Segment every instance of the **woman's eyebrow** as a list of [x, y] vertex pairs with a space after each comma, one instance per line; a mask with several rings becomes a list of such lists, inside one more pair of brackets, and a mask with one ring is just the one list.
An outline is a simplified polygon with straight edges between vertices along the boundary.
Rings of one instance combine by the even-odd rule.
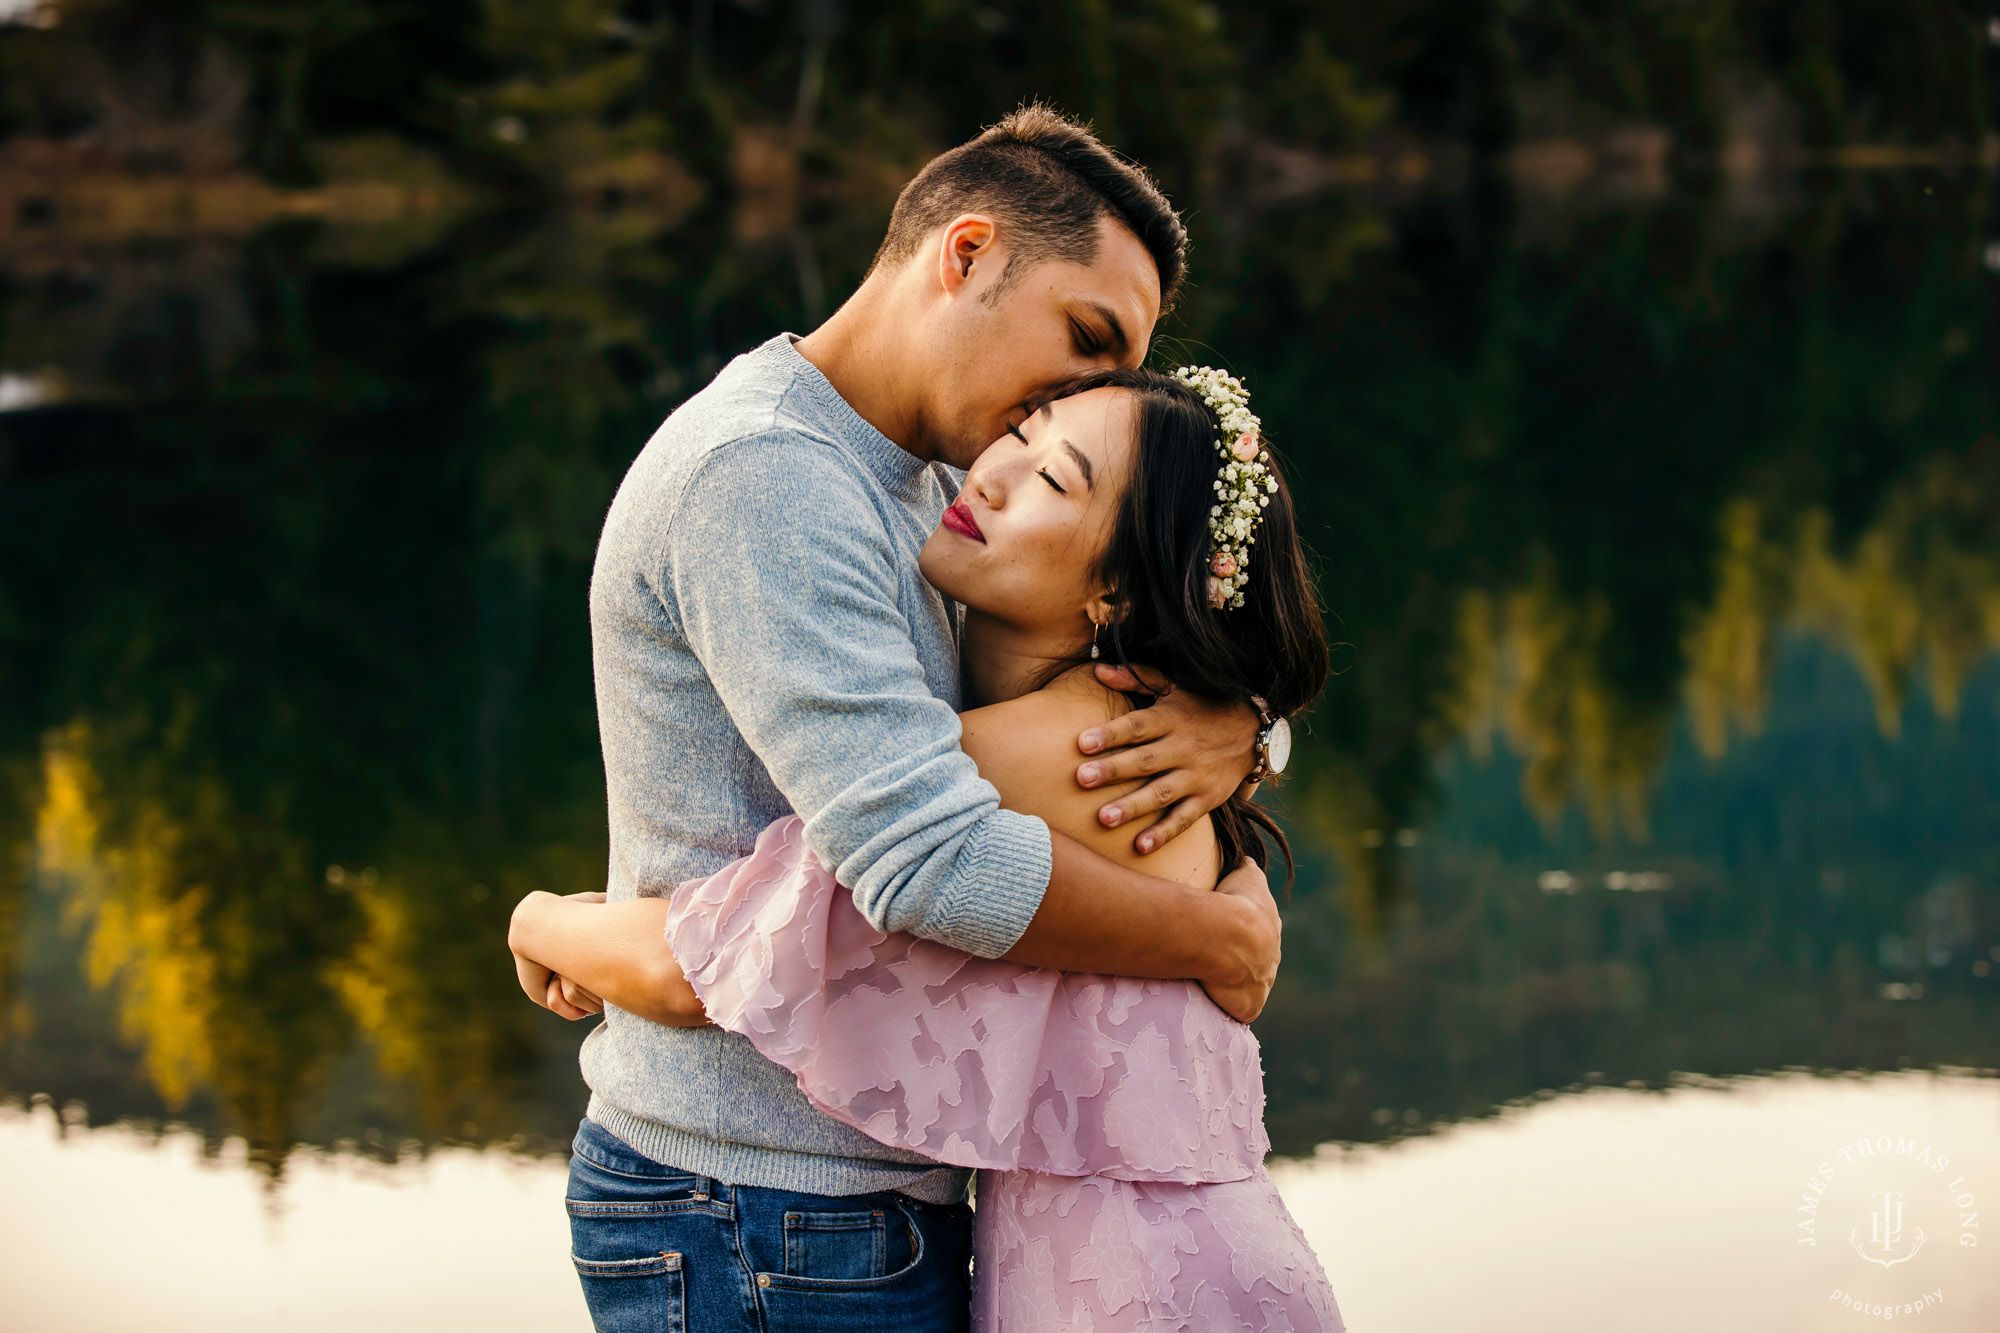
[[1064, 439], [1061, 444], [1069, 453], [1080, 470], [1087, 489], [1094, 489], [1094, 468], [1089, 458], [1070, 441]]

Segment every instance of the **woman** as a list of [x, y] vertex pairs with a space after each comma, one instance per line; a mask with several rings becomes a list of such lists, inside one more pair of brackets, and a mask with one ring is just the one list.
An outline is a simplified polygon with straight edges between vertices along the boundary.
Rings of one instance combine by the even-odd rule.
[[[712, 1021], [746, 1036], [827, 1112], [884, 1142], [978, 1169], [974, 1322], [979, 1329], [1340, 1329], [1340, 1316], [1324, 1275], [1264, 1171], [1263, 1091], [1255, 1036], [1223, 1014], [1195, 984], [1069, 974], [974, 958], [926, 941], [874, 931], [807, 848], [796, 816], [768, 828], [753, 854], [673, 895], [604, 907], [538, 893], [516, 909], [514, 950], [581, 986], [550, 1006], [577, 1015], [597, 997], [665, 1022]], [[1327, 651], [1290, 503], [1238, 383], [1204, 368], [1175, 374], [1107, 370], [1078, 379], [981, 456], [919, 558], [925, 578], [965, 607], [963, 745], [1009, 806], [1036, 815], [1108, 856], [1139, 864], [1125, 835], [1098, 826], [1099, 793], [1070, 781], [1071, 737], [1131, 706], [1095, 681], [1091, 660], [1149, 662], [1180, 687], [1213, 697], [1255, 698], [1278, 717], [1303, 709], [1324, 684]], [[1143, 862], [1149, 874], [1212, 889], [1226, 868], [1284, 838], [1269, 817], [1241, 796]]]

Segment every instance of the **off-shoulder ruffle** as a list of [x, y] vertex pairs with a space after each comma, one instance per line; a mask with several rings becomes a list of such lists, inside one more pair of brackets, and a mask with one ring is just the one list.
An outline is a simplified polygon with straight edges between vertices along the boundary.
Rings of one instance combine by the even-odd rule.
[[802, 821], [793, 815], [768, 827], [752, 854], [709, 877], [684, 884], [674, 896], [666, 937], [714, 1022], [749, 1038], [765, 1056], [794, 1074], [814, 1105], [879, 1140], [965, 1167], [1130, 1181], [1196, 1183], [1248, 1180], [1268, 1151], [1257, 1040], [1249, 1029], [1229, 1018], [1194, 984], [1072, 974], [980, 959], [924, 940], [875, 930], [805, 844]]

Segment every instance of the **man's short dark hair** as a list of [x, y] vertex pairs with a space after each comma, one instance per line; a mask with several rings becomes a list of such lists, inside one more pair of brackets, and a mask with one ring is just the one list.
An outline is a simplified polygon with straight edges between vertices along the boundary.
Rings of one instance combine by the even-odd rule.
[[1005, 226], [1011, 259], [994, 290], [996, 297], [1036, 262], [1055, 258], [1089, 265], [1098, 257], [1098, 220], [1108, 214], [1128, 228], [1150, 252], [1159, 273], [1162, 314], [1171, 308], [1185, 269], [1186, 231], [1174, 209], [1144, 169], [1116, 155], [1085, 126], [1038, 102], [1020, 108], [975, 138], [931, 160], [901, 192], [873, 266], [899, 264], [915, 254], [924, 238], [956, 217], [972, 211], [992, 215]]

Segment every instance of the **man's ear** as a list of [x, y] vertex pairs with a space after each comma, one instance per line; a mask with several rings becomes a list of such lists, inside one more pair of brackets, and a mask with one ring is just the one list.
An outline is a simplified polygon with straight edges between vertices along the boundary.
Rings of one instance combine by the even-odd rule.
[[939, 282], [947, 295], [957, 295], [974, 282], [976, 277], [987, 276], [989, 281], [997, 278], [999, 267], [1004, 265], [1004, 256], [999, 253], [997, 222], [989, 216], [981, 214], [966, 214], [953, 219], [944, 229], [938, 250]]

